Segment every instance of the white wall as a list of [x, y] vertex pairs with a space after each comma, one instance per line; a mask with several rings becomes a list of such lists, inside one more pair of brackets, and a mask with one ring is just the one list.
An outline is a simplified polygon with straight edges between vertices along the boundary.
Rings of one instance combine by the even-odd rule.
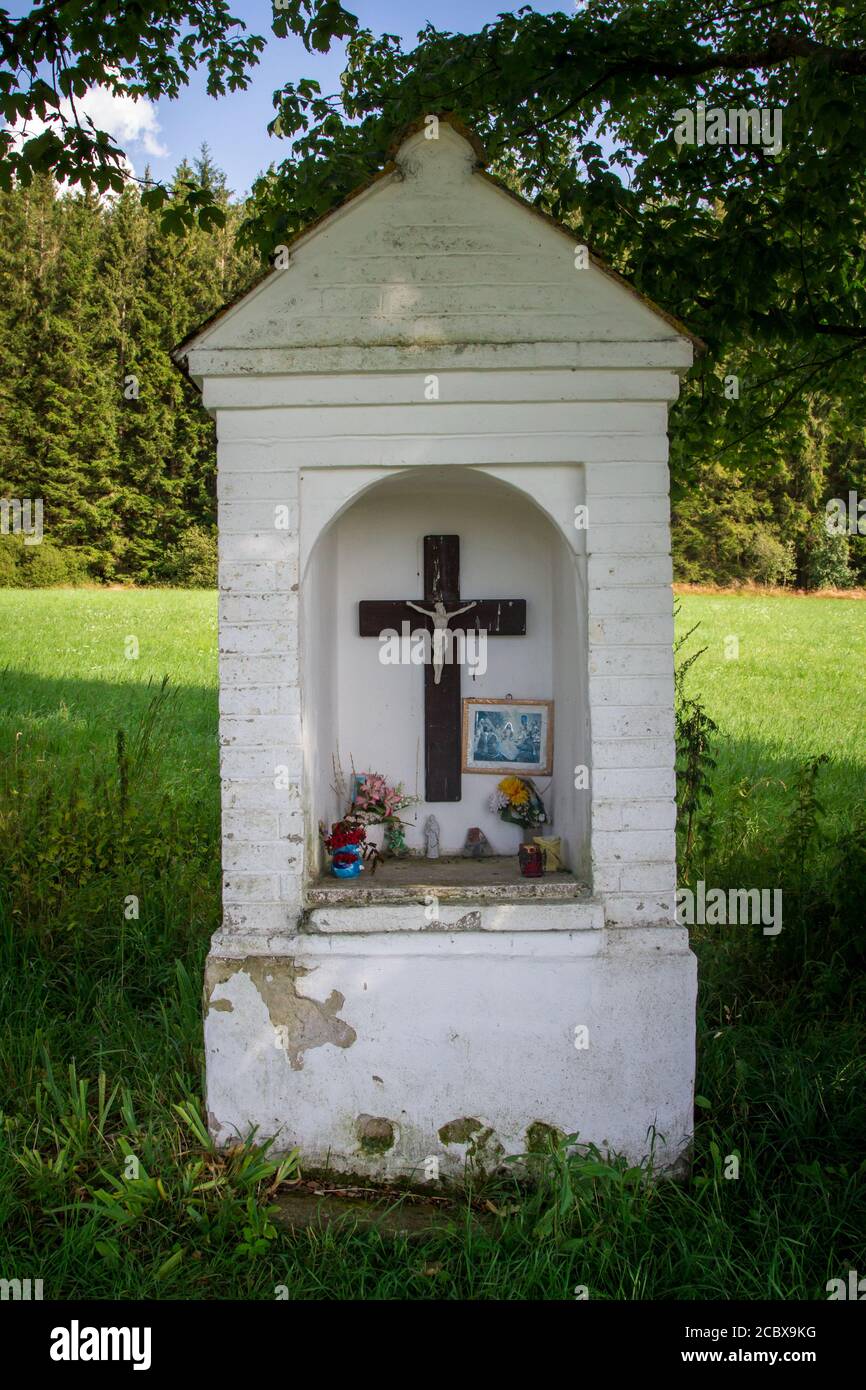
[[558, 537], [552, 553], [555, 602], [553, 618], [554, 682], [553, 688], [557, 721], [561, 715], [566, 736], [555, 741], [553, 783], [555, 795], [552, 807], [555, 819], [555, 831], [567, 846], [569, 867], [585, 882], [591, 883], [590, 807], [591, 790], [587, 787], [575, 788], [575, 771], [578, 765], [590, 767], [590, 716], [588, 696], [586, 561], [584, 555], [576, 555]]
[[[290, 930], [303, 897], [301, 844], [314, 845], [317, 819], [336, 815], [337, 803], [327, 804], [332, 751], [381, 761], [381, 770], [416, 785], [424, 687], [419, 668], [378, 667], [376, 641], [357, 637], [357, 601], [362, 597], [404, 597], [421, 591], [421, 537], [428, 532], [463, 530], [464, 595], [484, 580], [488, 597], [526, 597], [530, 604], [530, 637], [491, 640], [489, 673], [475, 688], [484, 694], [550, 697], [557, 701], [554, 830], [583, 850], [570, 864], [584, 877], [591, 797], [591, 885], [615, 925], [649, 925], [673, 920], [675, 879], [672, 612], [667, 443], [649, 404], [643, 432], [622, 435], [622, 410], [607, 406], [608, 433], [599, 433], [600, 410], [585, 399], [601, 387], [578, 373], [480, 373], [455, 379], [442, 375], [443, 395], [464, 395], [458, 414], [442, 404], [433, 433], [422, 405], [403, 409], [399, 436], [389, 436], [385, 419], [371, 410], [364, 435], [353, 411], [327, 404], [256, 409], [257, 396], [274, 382], [245, 381], [249, 405], [218, 412], [221, 579], [220, 651], [226, 925], [236, 932]], [[386, 495], [404, 512], [399, 576], [383, 550], [358, 573], [352, 545], [313, 555], [320, 535], [347, 508], [337, 525], [370, 548]], [[467, 801], [444, 808], [448, 847], [459, 847], [468, 824], [480, 823], [503, 851], [515, 845], [520, 833], [485, 817], [480, 779], [466, 777]], [[374, 670], [374, 696], [364, 713], [329, 714], [347, 652]], [[541, 623], [556, 621], [547, 638], [558, 658], [551, 666], [526, 669], [527, 687], [519, 691], [505, 649], [533, 648], [536, 608]], [[480, 402], [499, 400], [507, 388], [525, 398], [522, 433], [490, 433]], [[382, 710], [391, 707], [402, 689], [407, 725], [396, 765], [389, 742], [362, 746]], [[298, 661], [298, 593], [332, 618], [307, 623], [300, 644], [310, 660]], [[536, 396], [545, 391], [574, 396], [568, 430]], [[503, 484], [496, 537], [484, 523], [495, 515], [477, 490]], [[590, 797], [573, 790], [573, 768], [580, 763], [590, 767]], [[589, 531], [574, 530], [574, 507], [585, 500], [590, 512]], [[537, 537], [517, 559], [502, 537]], [[288, 531], [274, 526], [276, 505], [288, 506], [293, 519]], [[637, 372], [616, 375], [617, 384], [638, 397]], [[289, 786], [275, 792], [275, 769], [288, 767]], [[377, 376], [375, 387], [390, 401], [395, 383]], [[306, 685], [306, 717], [302, 723], [298, 698], [301, 675]], [[359, 379], [344, 378], [331, 383], [350, 394]], [[562, 726], [570, 708], [574, 722], [564, 742]]]
[[676, 328], [640, 300], [634, 292], [596, 266], [575, 267], [575, 235], [534, 214], [478, 171], [475, 153], [463, 139], [443, 126], [439, 141], [412, 137], [398, 155], [398, 167], [292, 244], [288, 265], [276, 270], [236, 306], [197, 335], [192, 353], [192, 371], [210, 376], [208, 354], [214, 351], [253, 354], [276, 348], [291, 371], [302, 361], [335, 370], [345, 348], [460, 344], [610, 344], [633, 343], [648, 343], [689, 353]]
[[[368, 491], [336, 520], [316, 547], [304, 584], [305, 608], [304, 650], [315, 654], [305, 706], [313, 722], [304, 732], [308, 749], [314, 727], [320, 772], [314, 779], [316, 804], [312, 818], [330, 818], [339, 810], [320, 771], [336, 750], [345, 770], [377, 770], [424, 798], [424, 676], [421, 667], [382, 665], [378, 640], [358, 636], [358, 600], [422, 598], [424, 534], [448, 533], [460, 535], [461, 597], [526, 599], [527, 635], [487, 640], [487, 672], [474, 677], [462, 668], [461, 697], [556, 699], [555, 726], [558, 785], [551, 778], [537, 779], [549, 811], [557, 810], [553, 832], [571, 840], [571, 853], [584, 863], [587, 846], [575, 844], [576, 813], [572, 779], [565, 774], [576, 762], [578, 729], [586, 727], [585, 686], [579, 674], [586, 664], [577, 647], [575, 560], [542, 512], [511, 488], [470, 469], [428, 470], [395, 477]], [[469, 826], [481, 826], [496, 852], [514, 853], [521, 837], [520, 828], [503, 823], [485, 804], [498, 779], [495, 775], [464, 774], [461, 802], [427, 804], [423, 800], [407, 813], [409, 846], [423, 847], [423, 821], [431, 811], [441, 824], [443, 852], [460, 851]], [[336, 709], [327, 710], [325, 685], [336, 669]], [[324, 564], [318, 548], [325, 544], [332, 559]]]
[[303, 683], [303, 741], [306, 771], [306, 785], [303, 792], [306, 826], [306, 866], [308, 874], [317, 872], [322, 856], [317, 828], [319, 819], [331, 821], [334, 777], [331, 755], [335, 750], [332, 733], [336, 723], [339, 686], [338, 669], [338, 646], [333, 640], [332, 629], [324, 615], [336, 611], [338, 604], [339, 555], [336, 532], [333, 528], [321, 537], [309, 564], [306, 581], [301, 587], [301, 655], [306, 677]]
[[[305, 1165], [426, 1182], [430, 1156], [437, 1158], [442, 1176], [463, 1177], [468, 1133], [457, 1143], [441, 1132], [448, 1122], [472, 1116], [482, 1166], [526, 1150], [529, 1126], [538, 1121], [640, 1163], [654, 1141], [656, 1166], [674, 1163], [689, 1140], [693, 1112], [695, 962], [683, 927], [619, 931], [387, 932], [302, 935], [289, 942], [290, 955], [276, 953], [257, 960], [211, 955], [208, 984], [211, 1005], [204, 1030], [209, 1060], [207, 1104], [214, 1138], [227, 1145], [256, 1126], [259, 1137], [275, 1135], [277, 1152], [301, 1144]], [[358, 1121], [365, 1115], [387, 1118], [395, 1140], [388, 1152], [369, 1154], [359, 1146]], [[582, 1050], [574, 1046], [576, 1023], [589, 1029], [590, 1045]]]

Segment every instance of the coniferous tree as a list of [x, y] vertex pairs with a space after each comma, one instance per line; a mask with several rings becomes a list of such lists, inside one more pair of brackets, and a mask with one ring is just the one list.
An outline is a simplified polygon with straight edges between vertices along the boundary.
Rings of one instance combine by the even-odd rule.
[[[0, 583], [57, 582], [85, 563], [92, 578], [140, 583], [201, 582], [212, 569], [216, 518], [214, 429], [196, 391], [171, 363], [170, 348], [253, 279], [259, 264], [237, 234], [248, 207], [235, 199], [205, 145], [195, 160], [179, 165], [172, 185], [179, 200], [198, 186], [221, 208], [225, 224], [172, 236], [133, 182], [110, 200], [58, 189], [46, 175], [0, 193], [0, 497], [44, 499], [45, 544], [25, 550], [12, 539], [0, 536]], [[866, 497], [866, 430], [845, 396], [825, 392], [813, 398], [805, 428], [781, 419], [760, 435], [765, 464], [759, 472], [710, 439], [692, 461], [693, 478], [674, 493], [674, 547], [678, 578], [724, 582], [747, 580], [812, 584], [832, 573], [840, 583], [866, 582], [866, 536], [852, 534], [832, 548], [821, 528], [828, 498]], [[744, 379], [757, 350], [753, 341], [741, 343]], [[673, 456], [686, 447], [673, 420]]]
[[196, 391], [171, 362], [170, 350], [187, 332], [243, 287], [258, 267], [250, 251], [239, 248], [237, 229], [242, 214], [205, 145], [194, 164], [181, 163], [173, 184], [180, 199], [193, 184], [205, 188], [225, 213], [226, 225], [206, 232], [196, 227], [183, 238], [165, 233], [159, 214], [146, 208], [135, 184], [110, 201], [58, 190], [47, 176], [0, 194], [0, 496], [43, 498], [47, 543], [61, 546], [74, 562], [86, 563], [92, 577], [147, 583], [180, 575], [176, 562], [184, 537], [194, 535], [196, 552], [215, 531], [215, 443], [213, 425]]
[[120, 547], [113, 523], [111, 481], [116, 461], [116, 404], [108, 295], [100, 274], [101, 206], [93, 194], [59, 197], [41, 185], [32, 189], [27, 212], [25, 271], [30, 290], [21, 320], [27, 347], [17, 395], [18, 447], [15, 463], [16, 483], [21, 495], [44, 499], [46, 539], [75, 549], [99, 574], [110, 576]]

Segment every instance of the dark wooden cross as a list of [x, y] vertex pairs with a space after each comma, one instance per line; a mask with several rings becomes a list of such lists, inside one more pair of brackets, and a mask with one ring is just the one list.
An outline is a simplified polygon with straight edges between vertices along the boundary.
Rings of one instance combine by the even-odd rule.
[[[437, 684], [432, 660], [425, 665], [425, 799], [428, 803], [461, 800], [461, 684], [459, 663], [446, 660]], [[526, 631], [526, 600], [468, 600], [459, 598], [459, 537], [455, 535], [430, 535], [424, 537], [424, 594], [418, 605], [432, 610], [439, 601], [449, 614], [470, 605], [453, 631], [484, 630], [488, 636], [523, 636]], [[402, 632], [402, 623], [408, 621], [411, 631], [422, 630], [434, 633], [433, 617], [422, 614], [407, 600], [365, 600], [359, 602], [359, 631], [361, 636], [379, 637], [385, 628]]]

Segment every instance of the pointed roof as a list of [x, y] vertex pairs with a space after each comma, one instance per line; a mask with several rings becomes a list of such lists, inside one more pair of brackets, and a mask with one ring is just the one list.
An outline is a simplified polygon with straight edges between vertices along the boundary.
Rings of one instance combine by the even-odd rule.
[[[329, 330], [335, 347], [340, 340], [361, 346], [365, 320], [381, 329], [383, 316], [359, 303], [354, 317], [351, 311], [352, 289], [362, 301], [362, 289], [388, 290], [385, 279], [379, 284], [374, 273], [367, 281], [372, 263], [358, 266], [360, 279], [353, 285], [342, 269], [341, 254], [350, 268], [354, 257], [344, 225], [346, 218], [357, 217], [363, 202], [379, 197], [387, 187], [398, 191], [411, 177], [426, 194], [426, 207], [430, 209], [431, 225], [426, 227], [422, 218], [411, 229], [422, 237], [431, 231], [434, 243], [439, 230], [439, 244], [414, 249], [415, 258], [457, 255], [468, 260], [465, 288], [458, 279], [452, 283], [458, 298], [466, 289], [465, 317], [470, 318], [473, 310], [483, 318], [491, 316], [483, 290], [499, 294], [500, 317], [532, 318], [531, 309], [516, 311], [501, 299], [510, 292], [510, 278], [479, 284], [471, 253], [475, 252], [475, 262], [503, 255], [525, 256], [529, 265], [539, 251], [536, 237], [520, 236], [515, 224], [508, 228], [515, 250], [488, 237], [488, 245], [479, 245], [478, 229], [494, 221], [492, 208], [477, 210], [475, 219], [459, 225], [454, 215], [437, 227], [437, 206], [444, 205], [438, 196], [451, 194], [454, 208], [466, 207], [469, 187], [486, 189], [498, 199], [503, 194], [529, 225], [544, 226], [558, 238], [567, 237], [572, 249], [578, 241], [575, 232], [521, 197], [487, 170], [488, 156], [477, 135], [451, 113], [437, 115], [436, 138], [430, 139], [431, 117], [422, 117], [403, 130], [390, 147], [385, 165], [328, 212], [306, 225], [285, 243], [290, 266], [317, 259], [312, 251], [317, 242], [334, 241], [325, 254], [325, 266], [308, 267], [308, 277], [294, 277], [287, 295], [285, 269], [268, 267], [245, 289], [211, 315], [170, 352], [173, 360], [188, 375], [190, 352], [277, 347], [274, 332], [281, 318], [280, 346], [288, 348], [298, 345], [312, 347], [308, 321], [323, 316], [315, 313], [315, 298], [341, 299], [332, 325], [316, 348], [325, 345]], [[705, 344], [681, 322], [645, 296], [587, 246], [589, 263], [605, 282], [627, 296], [635, 311], [634, 336], [643, 340], [655, 336], [686, 339], [698, 354], [705, 352]], [[447, 328], [442, 338], [436, 304], [424, 303], [424, 293], [419, 293], [414, 308], [419, 312], [415, 339], [409, 318], [397, 323], [393, 315], [389, 327], [396, 332], [396, 343], [386, 342], [381, 331], [371, 333], [369, 345], [412, 346], [418, 338], [425, 343], [449, 341]], [[371, 218], [368, 214], [356, 239], [367, 244], [371, 255], [392, 264], [408, 250], [394, 235], [394, 205]], [[569, 319], [568, 286], [542, 282], [535, 288], [541, 302], [545, 299], [544, 289], [551, 288], [546, 311], [551, 319]], [[530, 329], [534, 339], [548, 336], [542, 329], [546, 306], [540, 302]], [[284, 301], [276, 317], [261, 306], [269, 297], [269, 288]], [[648, 327], [647, 313], [667, 329], [660, 334]], [[382, 229], [391, 232], [391, 247], [382, 251]], [[357, 336], [340, 338], [339, 315], [347, 321], [346, 333]], [[596, 293], [592, 307], [598, 317], [603, 299]], [[555, 338], [570, 337], [560, 324]], [[329, 258], [335, 274], [329, 278], [326, 267]], [[510, 341], [520, 337], [517, 323]], [[435, 146], [436, 155], [447, 154], [445, 159], [432, 157]], [[616, 306], [622, 319], [624, 305]]]

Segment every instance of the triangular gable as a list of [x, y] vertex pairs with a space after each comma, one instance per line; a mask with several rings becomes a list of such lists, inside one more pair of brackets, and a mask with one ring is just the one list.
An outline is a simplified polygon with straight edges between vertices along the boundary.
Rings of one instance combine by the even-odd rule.
[[442, 118], [432, 139], [424, 122], [403, 138], [391, 164], [343, 203], [297, 235], [281, 258], [286, 267], [270, 270], [255, 285], [190, 335], [171, 355], [182, 365], [191, 353], [234, 353], [252, 349], [459, 347], [479, 344], [661, 342], [687, 339], [700, 350], [700, 341], [591, 254], [584, 269], [574, 233], [532, 207], [483, 170], [479, 143], [453, 120]]

